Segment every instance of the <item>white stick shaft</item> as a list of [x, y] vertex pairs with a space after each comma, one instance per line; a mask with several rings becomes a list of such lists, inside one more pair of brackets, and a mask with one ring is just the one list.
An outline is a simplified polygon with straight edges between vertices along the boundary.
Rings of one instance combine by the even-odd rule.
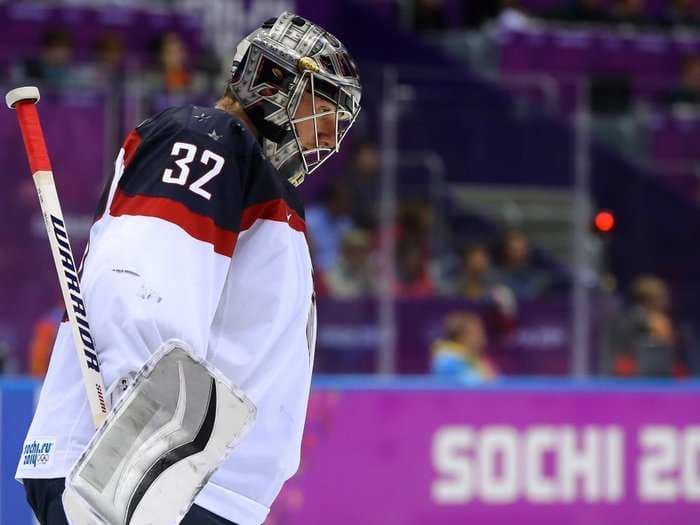
[[90, 331], [78, 277], [78, 271], [71, 249], [52, 174], [50, 161], [38, 113], [35, 105], [40, 99], [39, 89], [34, 86], [25, 86], [11, 90], [5, 95], [8, 107], [15, 109], [32, 175], [36, 186], [54, 260], [58, 273], [60, 285], [72, 331], [94, 424], [97, 428], [105, 419], [108, 409], [105, 398], [105, 390], [93, 340]]
[[108, 411], [103, 380], [101, 374], [94, 341], [92, 337], [78, 277], [78, 267], [73, 256], [64, 220], [51, 171], [37, 171], [32, 175], [36, 186], [62, 293], [71, 327], [75, 346], [95, 427], [99, 427], [104, 420]]

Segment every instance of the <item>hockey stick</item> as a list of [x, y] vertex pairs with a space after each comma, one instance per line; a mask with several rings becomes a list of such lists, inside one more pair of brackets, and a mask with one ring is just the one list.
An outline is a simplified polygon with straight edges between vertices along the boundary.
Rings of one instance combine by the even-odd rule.
[[108, 409], [105, 398], [105, 389], [80, 287], [78, 272], [72, 252], [52, 173], [51, 166], [37, 110], [35, 104], [41, 99], [38, 88], [30, 86], [13, 89], [6, 94], [6, 102], [8, 107], [16, 111], [33, 179], [35, 183], [57, 273], [79, 360], [93, 421], [96, 428], [100, 426], [105, 419]]

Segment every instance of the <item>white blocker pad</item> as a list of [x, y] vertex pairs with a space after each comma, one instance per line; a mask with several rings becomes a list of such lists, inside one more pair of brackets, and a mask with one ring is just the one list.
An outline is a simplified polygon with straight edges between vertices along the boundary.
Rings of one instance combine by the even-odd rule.
[[217, 370], [196, 358], [185, 343], [173, 339], [164, 343], [139, 373], [88, 445], [68, 476], [63, 499], [70, 525], [89, 525], [105, 523], [111, 525], [171, 525], [179, 523], [206, 482], [243, 436], [255, 418], [256, 407], [241, 391], [233, 387]]

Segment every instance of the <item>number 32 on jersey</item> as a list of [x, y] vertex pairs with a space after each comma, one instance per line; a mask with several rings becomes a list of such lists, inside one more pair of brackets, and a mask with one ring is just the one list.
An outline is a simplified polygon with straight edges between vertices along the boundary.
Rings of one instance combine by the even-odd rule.
[[[190, 173], [190, 164], [197, 158], [198, 149], [195, 145], [183, 142], [174, 142], [171, 152], [172, 156], [177, 157], [175, 161], [176, 169], [169, 168], [165, 169], [161, 180], [166, 183], [175, 184], [183, 186], [187, 185]], [[205, 190], [203, 186], [210, 181], [220, 173], [224, 165], [225, 159], [219, 155], [207, 149], [203, 151], [198, 161], [210, 169], [200, 177], [195, 180], [189, 185], [188, 189], [194, 193], [208, 200], [212, 197], [211, 193]]]

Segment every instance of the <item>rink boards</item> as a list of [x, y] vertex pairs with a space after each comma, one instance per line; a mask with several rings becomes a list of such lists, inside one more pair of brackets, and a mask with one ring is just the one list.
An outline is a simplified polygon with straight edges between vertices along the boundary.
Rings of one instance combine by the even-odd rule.
[[[573, 382], [558, 380], [510, 380], [486, 387], [440, 382], [414, 377], [397, 380], [351, 377], [317, 378], [310, 402], [300, 472], [288, 482], [272, 510], [275, 524], [398, 524], [402, 525], [479, 523], [512, 524], [515, 517], [522, 524], [560, 523], [585, 524], [647, 523], [686, 524], [700, 519], [700, 382]], [[31, 524], [21, 488], [12, 478], [38, 385], [25, 379], [0, 382], [0, 436], [2, 443], [0, 462], [0, 524]]]

